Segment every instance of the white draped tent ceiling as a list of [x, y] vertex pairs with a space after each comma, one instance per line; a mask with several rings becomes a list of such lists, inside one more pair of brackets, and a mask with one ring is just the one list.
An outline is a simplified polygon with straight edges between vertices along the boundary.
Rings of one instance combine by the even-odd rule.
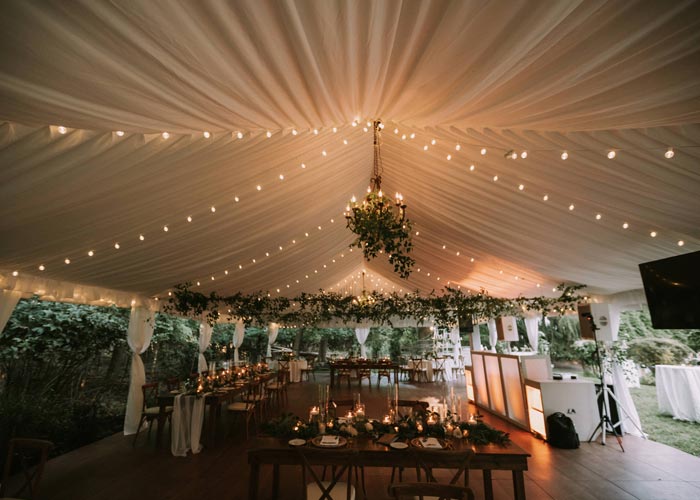
[[[436, 291], [449, 284], [505, 296], [553, 294], [552, 287], [561, 282], [586, 283], [592, 293], [608, 294], [641, 288], [638, 263], [700, 249], [700, 6], [698, 2], [621, 1], [376, 1], [234, 1], [8, 1], [0, 4], [0, 287], [72, 300], [119, 301], [113, 297], [164, 297], [176, 282], [200, 282], [198, 290], [223, 293], [267, 291], [286, 296], [323, 289], [359, 293], [359, 272], [368, 270], [367, 289]], [[414, 225], [416, 270], [408, 281], [399, 279], [381, 258], [366, 264], [358, 250], [348, 251], [353, 238], [342, 215], [350, 197], [364, 195], [372, 172], [372, 134], [365, 122], [379, 118], [385, 123], [382, 148], [384, 191], [403, 193]], [[509, 150], [529, 152], [527, 158], [506, 159]]]

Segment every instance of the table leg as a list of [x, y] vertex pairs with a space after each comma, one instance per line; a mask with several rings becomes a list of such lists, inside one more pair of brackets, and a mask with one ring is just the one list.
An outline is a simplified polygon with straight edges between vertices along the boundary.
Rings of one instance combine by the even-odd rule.
[[330, 387], [334, 387], [335, 373], [335, 371], [333, 367], [331, 367], [330, 370]]
[[258, 494], [259, 472], [260, 465], [255, 461], [250, 464], [249, 489], [248, 496], [249, 500], [257, 500]]
[[273, 471], [272, 494], [272, 498], [277, 499], [279, 494], [280, 472], [279, 464], [273, 464]]
[[[162, 441], [162, 437], [163, 429], [166, 419], [165, 414], [165, 409], [167, 405], [161, 402], [160, 407], [159, 414], [157, 418], [158, 426], [156, 437], [156, 448], [160, 447]], [[171, 418], [171, 427], [172, 425], [172, 416]]]
[[484, 494], [484, 498], [487, 500], [493, 500], [493, 496], [492, 477], [490, 470], [484, 469], [483, 472]]
[[524, 482], [524, 474], [522, 470], [513, 470], [512, 474], [513, 478], [514, 496], [515, 500], [525, 500], [526, 498]]

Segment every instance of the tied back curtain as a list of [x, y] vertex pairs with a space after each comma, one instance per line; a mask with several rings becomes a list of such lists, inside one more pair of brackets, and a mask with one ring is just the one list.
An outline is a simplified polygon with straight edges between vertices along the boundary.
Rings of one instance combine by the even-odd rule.
[[140, 307], [132, 307], [130, 317], [127, 334], [127, 342], [132, 352], [130, 383], [127, 401], [124, 424], [124, 435], [134, 434], [137, 430], [143, 406], [143, 396], [142, 387], [146, 380], [145, 369], [140, 355], [148, 349], [153, 333], [155, 318], [154, 312], [146, 308]]
[[279, 324], [272, 322], [268, 326], [268, 338], [267, 355], [268, 359], [272, 357], [272, 353], [271, 348], [275, 342], [278, 335], [279, 329]]
[[481, 342], [480, 328], [479, 324], [474, 324], [471, 336], [471, 350], [478, 351], [483, 349]]
[[200, 332], [198, 342], [199, 353], [198, 360], [198, 370], [200, 373], [208, 369], [206, 357], [205, 358], [204, 353], [208, 348], [210, 343], [213, 330], [212, 326], [206, 322], [203, 322], [200, 326]]
[[497, 328], [495, 319], [490, 318], [487, 324], [489, 332], [489, 339], [490, 349], [495, 352], [496, 345], [498, 340]]
[[538, 351], [539, 325], [541, 319], [540, 316], [532, 316], [524, 318], [524, 322], [526, 329], [528, 340], [534, 352]]
[[0, 294], [0, 333], [1, 335], [13, 311], [22, 295], [20, 292], [7, 290], [3, 290]]
[[450, 339], [453, 344], [453, 358], [456, 363], [460, 362], [458, 361], [461, 354], [461, 340], [459, 328], [460, 327], [456, 326], [452, 328], [449, 334]]
[[368, 337], [370, 331], [370, 327], [357, 327], [355, 329], [356, 337], [360, 346], [360, 358], [366, 358], [367, 356], [366, 348], [365, 344]]
[[236, 323], [233, 339], [234, 351], [234, 364], [237, 365], [240, 363], [239, 353], [239, 349], [243, 343], [245, 335], [245, 326], [243, 320], [239, 319]]

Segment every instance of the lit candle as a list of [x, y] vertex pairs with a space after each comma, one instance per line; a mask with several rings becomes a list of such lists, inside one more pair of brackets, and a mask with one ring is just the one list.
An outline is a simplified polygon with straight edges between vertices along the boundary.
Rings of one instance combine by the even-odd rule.
[[423, 431], [423, 427], [421, 423], [418, 423], [416, 426], [416, 428], [417, 432], [422, 433]]
[[382, 422], [385, 424], [389, 424], [391, 423], [391, 419], [390, 415], [385, 415], [383, 418]]

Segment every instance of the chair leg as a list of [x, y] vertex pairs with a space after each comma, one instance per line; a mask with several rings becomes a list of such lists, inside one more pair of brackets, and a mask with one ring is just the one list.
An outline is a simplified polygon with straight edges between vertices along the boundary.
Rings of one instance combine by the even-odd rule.
[[132, 447], [135, 447], [135, 445], [145, 418], [144, 416], [141, 416], [139, 424], [136, 432], [134, 436], [134, 441], [133, 439]]

